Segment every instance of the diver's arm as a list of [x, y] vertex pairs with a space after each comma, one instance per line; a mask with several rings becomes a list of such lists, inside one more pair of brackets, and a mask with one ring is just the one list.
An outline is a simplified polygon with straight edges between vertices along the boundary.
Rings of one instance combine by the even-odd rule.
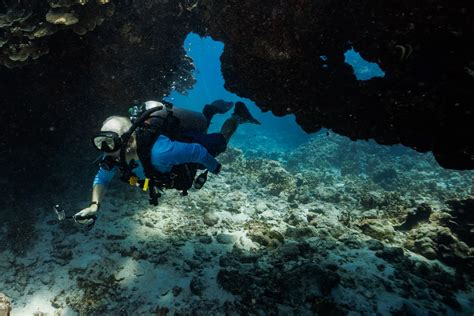
[[[105, 195], [106, 190], [106, 186], [101, 184], [97, 184], [93, 187], [91, 203], [92, 202], [96, 202], [101, 203]], [[94, 205], [96, 204], [91, 204]]]
[[94, 179], [93, 184], [92, 197], [91, 202], [96, 202], [101, 203], [105, 195], [106, 189], [112, 180], [115, 175], [118, 171], [118, 168], [114, 168], [111, 170], [106, 170], [102, 168], [99, 168], [99, 170]]
[[99, 206], [105, 195], [106, 189], [108, 185], [116, 173], [118, 171], [114, 169], [110, 171], [105, 170], [100, 168], [94, 179], [93, 184], [92, 197], [90, 205], [74, 215], [74, 219], [79, 223], [89, 225], [93, 223], [95, 219], [91, 219], [87, 217], [95, 216], [99, 208]]

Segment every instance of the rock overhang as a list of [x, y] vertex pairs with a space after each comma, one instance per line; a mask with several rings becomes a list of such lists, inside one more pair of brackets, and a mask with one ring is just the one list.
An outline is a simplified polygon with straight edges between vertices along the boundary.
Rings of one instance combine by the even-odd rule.
[[[0, 13], [2, 23], [1, 56], [8, 56], [9, 64], [40, 64], [47, 58], [31, 55], [12, 56], [38, 46], [37, 51], [63, 57], [63, 66], [76, 70], [76, 81], [93, 81], [86, 90], [93, 103], [122, 104], [137, 98], [155, 97], [166, 92], [173, 80], [184, 90], [192, 85], [192, 63], [185, 55], [182, 45], [185, 35], [192, 31], [221, 41], [226, 45], [221, 59], [226, 88], [242, 97], [250, 98], [264, 111], [271, 111], [278, 116], [293, 113], [299, 125], [307, 132], [314, 132], [324, 127], [355, 140], [372, 138], [381, 144], [402, 144], [423, 152], [431, 150], [442, 167], [457, 169], [474, 169], [473, 111], [474, 51], [467, 43], [473, 37], [472, 8], [466, 0], [454, 4], [439, 0], [416, 3], [384, 2], [383, 6], [374, 0], [361, 4], [356, 1], [288, 1], [277, 3], [252, 0], [238, 2], [228, 1], [143, 1], [106, 2], [84, 1], [72, 4], [65, 1], [50, 1], [44, 4], [26, 5], [15, 15], [10, 7]], [[74, 36], [84, 36], [83, 40], [74, 42], [80, 49], [62, 48], [54, 38], [59, 34], [47, 32], [38, 40], [34, 37], [26, 47], [12, 49], [10, 45], [17, 36], [38, 28], [37, 24], [14, 33], [12, 29], [44, 16], [51, 28], [60, 28]], [[385, 77], [362, 81], [356, 79], [350, 66], [344, 62], [344, 52], [353, 46], [366, 60], [378, 63], [385, 73]], [[74, 30], [81, 21], [81, 11], [88, 7], [96, 7], [98, 27], [84, 35]], [[69, 65], [67, 56], [77, 51], [89, 54], [80, 65]], [[65, 19], [65, 23], [51, 23], [52, 15], [61, 13], [74, 19]], [[79, 95], [85, 91], [71, 89], [70, 93]], [[325, 55], [325, 61], [317, 57]], [[25, 76], [29, 70], [22, 69]], [[58, 49], [65, 49], [61, 55]]]

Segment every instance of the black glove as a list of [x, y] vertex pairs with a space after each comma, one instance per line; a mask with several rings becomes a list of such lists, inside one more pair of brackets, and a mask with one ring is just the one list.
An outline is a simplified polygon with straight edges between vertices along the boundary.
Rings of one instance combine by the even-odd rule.
[[220, 163], [217, 163], [217, 167], [215, 169], [212, 173], [216, 175], [218, 175], [220, 173], [222, 166]]

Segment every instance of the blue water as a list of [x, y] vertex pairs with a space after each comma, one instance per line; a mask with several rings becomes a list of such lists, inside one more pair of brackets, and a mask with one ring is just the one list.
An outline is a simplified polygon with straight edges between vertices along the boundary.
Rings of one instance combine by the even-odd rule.
[[358, 80], [364, 81], [369, 80], [375, 77], [384, 77], [385, 75], [384, 71], [377, 65], [379, 64], [369, 62], [363, 59], [358, 52], [353, 49], [351, 49], [345, 52], [345, 62], [349, 64], [353, 67], [354, 74]]
[[[170, 95], [164, 99], [178, 106], [201, 112], [204, 105], [218, 99], [236, 102], [241, 101], [245, 103], [254, 117], [260, 121], [263, 125], [245, 124], [241, 125], [231, 140], [230, 145], [244, 150], [271, 151], [285, 151], [293, 148], [306, 141], [311, 137], [296, 124], [294, 115], [288, 115], [284, 117], [276, 117], [269, 112], [263, 113], [251, 100], [243, 98], [226, 90], [224, 86], [224, 80], [221, 71], [220, 57], [223, 51], [224, 45], [220, 42], [215, 41], [208, 37], [202, 38], [191, 32], [185, 40], [184, 47], [188, 56], [192, 58], [196, 69], [194, 74], [196, 81], [195, 86], [184, 95], [174, 90]], [[231, 115], [232, 111], [222, 115], [216, 115], [213, 119], [209, 132], [219, 131], [224, 121]]]

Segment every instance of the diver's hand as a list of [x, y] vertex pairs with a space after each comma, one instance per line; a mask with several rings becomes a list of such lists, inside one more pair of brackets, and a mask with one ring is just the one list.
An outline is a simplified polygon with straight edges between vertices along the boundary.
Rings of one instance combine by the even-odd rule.
[[93, 204], [88, 207], [75, 214], [73, 217], [76, 222], [85, 225], [93, 225], [97, 217], [96, 218], [96, 214], [99, 207], [95, 204]]

